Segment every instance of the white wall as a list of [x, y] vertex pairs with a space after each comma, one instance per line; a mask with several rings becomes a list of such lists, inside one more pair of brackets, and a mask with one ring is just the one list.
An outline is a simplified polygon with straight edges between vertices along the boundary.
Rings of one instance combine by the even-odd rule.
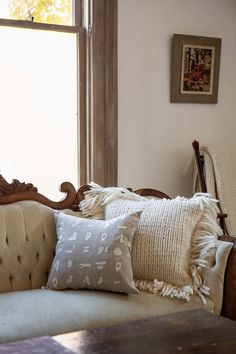
[[[192, 152], [191, 143], [195, 138], [200, 140], [201, 144], [216, 142], [236, 142], [236, 0], [118, 0], [118, 101], [119, 135], [118, 184], [124, 186], [157, 188], [173, 196], [178, 195], [191, 195], [191, 178], [182, 176], [182, 172], [188, 159]], [[170, 103], [170, 70], [171, 38], [173, 33], [218, 37], [222, 38], [222, 45], [218, 104], [179, 104]]]

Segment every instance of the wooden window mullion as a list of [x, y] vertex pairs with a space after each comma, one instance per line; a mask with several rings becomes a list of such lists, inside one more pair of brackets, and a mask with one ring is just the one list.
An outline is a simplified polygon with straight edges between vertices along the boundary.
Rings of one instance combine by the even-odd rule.
[[90, 179], [105, 186], [117, 185], [117, 0], [98, 0], [89, 2], [92, 7], [91, 38], [90, 54], [91, 58], [90, 63], [91, 74], [90, 81], [90, 95], [91, 95], [89, 111], [89, 120], [91, 127], [89, 136], [91, 149], [90, 158]]

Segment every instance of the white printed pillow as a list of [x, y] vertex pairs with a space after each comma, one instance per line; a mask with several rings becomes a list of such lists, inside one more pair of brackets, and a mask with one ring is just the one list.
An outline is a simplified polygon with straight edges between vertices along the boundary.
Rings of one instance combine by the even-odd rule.
[[88, 289], [107, 290], [115, 292], [123, 292], [137, 294], [139, 293], [134, 284], [131, 259], [131, 252], [134, 236], [139, 220], [140, 212], [136, 212], [126, 215], [120, 216], [108, 221], [96, 220], [91, 220], [68, 215], [60, 212], [55, 215], [58, 240], [56, 247], [56, 253], [47, 283], [47, 287], [54, 290], [73, 289]]

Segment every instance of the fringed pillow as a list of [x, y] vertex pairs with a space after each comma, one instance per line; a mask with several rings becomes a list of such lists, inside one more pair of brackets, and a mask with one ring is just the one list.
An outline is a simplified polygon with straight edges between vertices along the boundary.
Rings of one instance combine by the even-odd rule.
[[203, 280], [201, 275], [202, 269], [208, 266], [207, 260], [207, 254], [210, 249], [215, 248], [217, 238], [222, 232], [216, 221], [218, 209], [216, 200], [211, 199], [209, 195], [205, 194], [196, 194], [193, 198], [189, 199], [178, 197], [172, 200], [161, 199], [137, 200], [126, 200], [123, 195], [121, 199], [115, 199], [105, 204], [105, 219], [108, 220], [117, 216], [133, 212], [142, 210], [142, 212], [134, 240], [132, 252], [132, 262], [135, 284], [137, 288], [159, 294], [163, 296], [168, 296], [188, 300], [189, 302], [191, 294], [198, 293], [205, 303], [204, 295], [209, 295], [209, 289], [203, 285]]

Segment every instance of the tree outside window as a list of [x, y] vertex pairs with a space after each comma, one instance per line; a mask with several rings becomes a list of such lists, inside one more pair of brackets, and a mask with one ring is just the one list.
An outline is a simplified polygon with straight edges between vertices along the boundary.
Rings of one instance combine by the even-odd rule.
[[16, 20], [23, 20], [32, 21], [40, 23], [46, 23], [72, 26], [72, 0], [7, 0], [4, 6], [8, 9], [9, 16], [8, 18]]

